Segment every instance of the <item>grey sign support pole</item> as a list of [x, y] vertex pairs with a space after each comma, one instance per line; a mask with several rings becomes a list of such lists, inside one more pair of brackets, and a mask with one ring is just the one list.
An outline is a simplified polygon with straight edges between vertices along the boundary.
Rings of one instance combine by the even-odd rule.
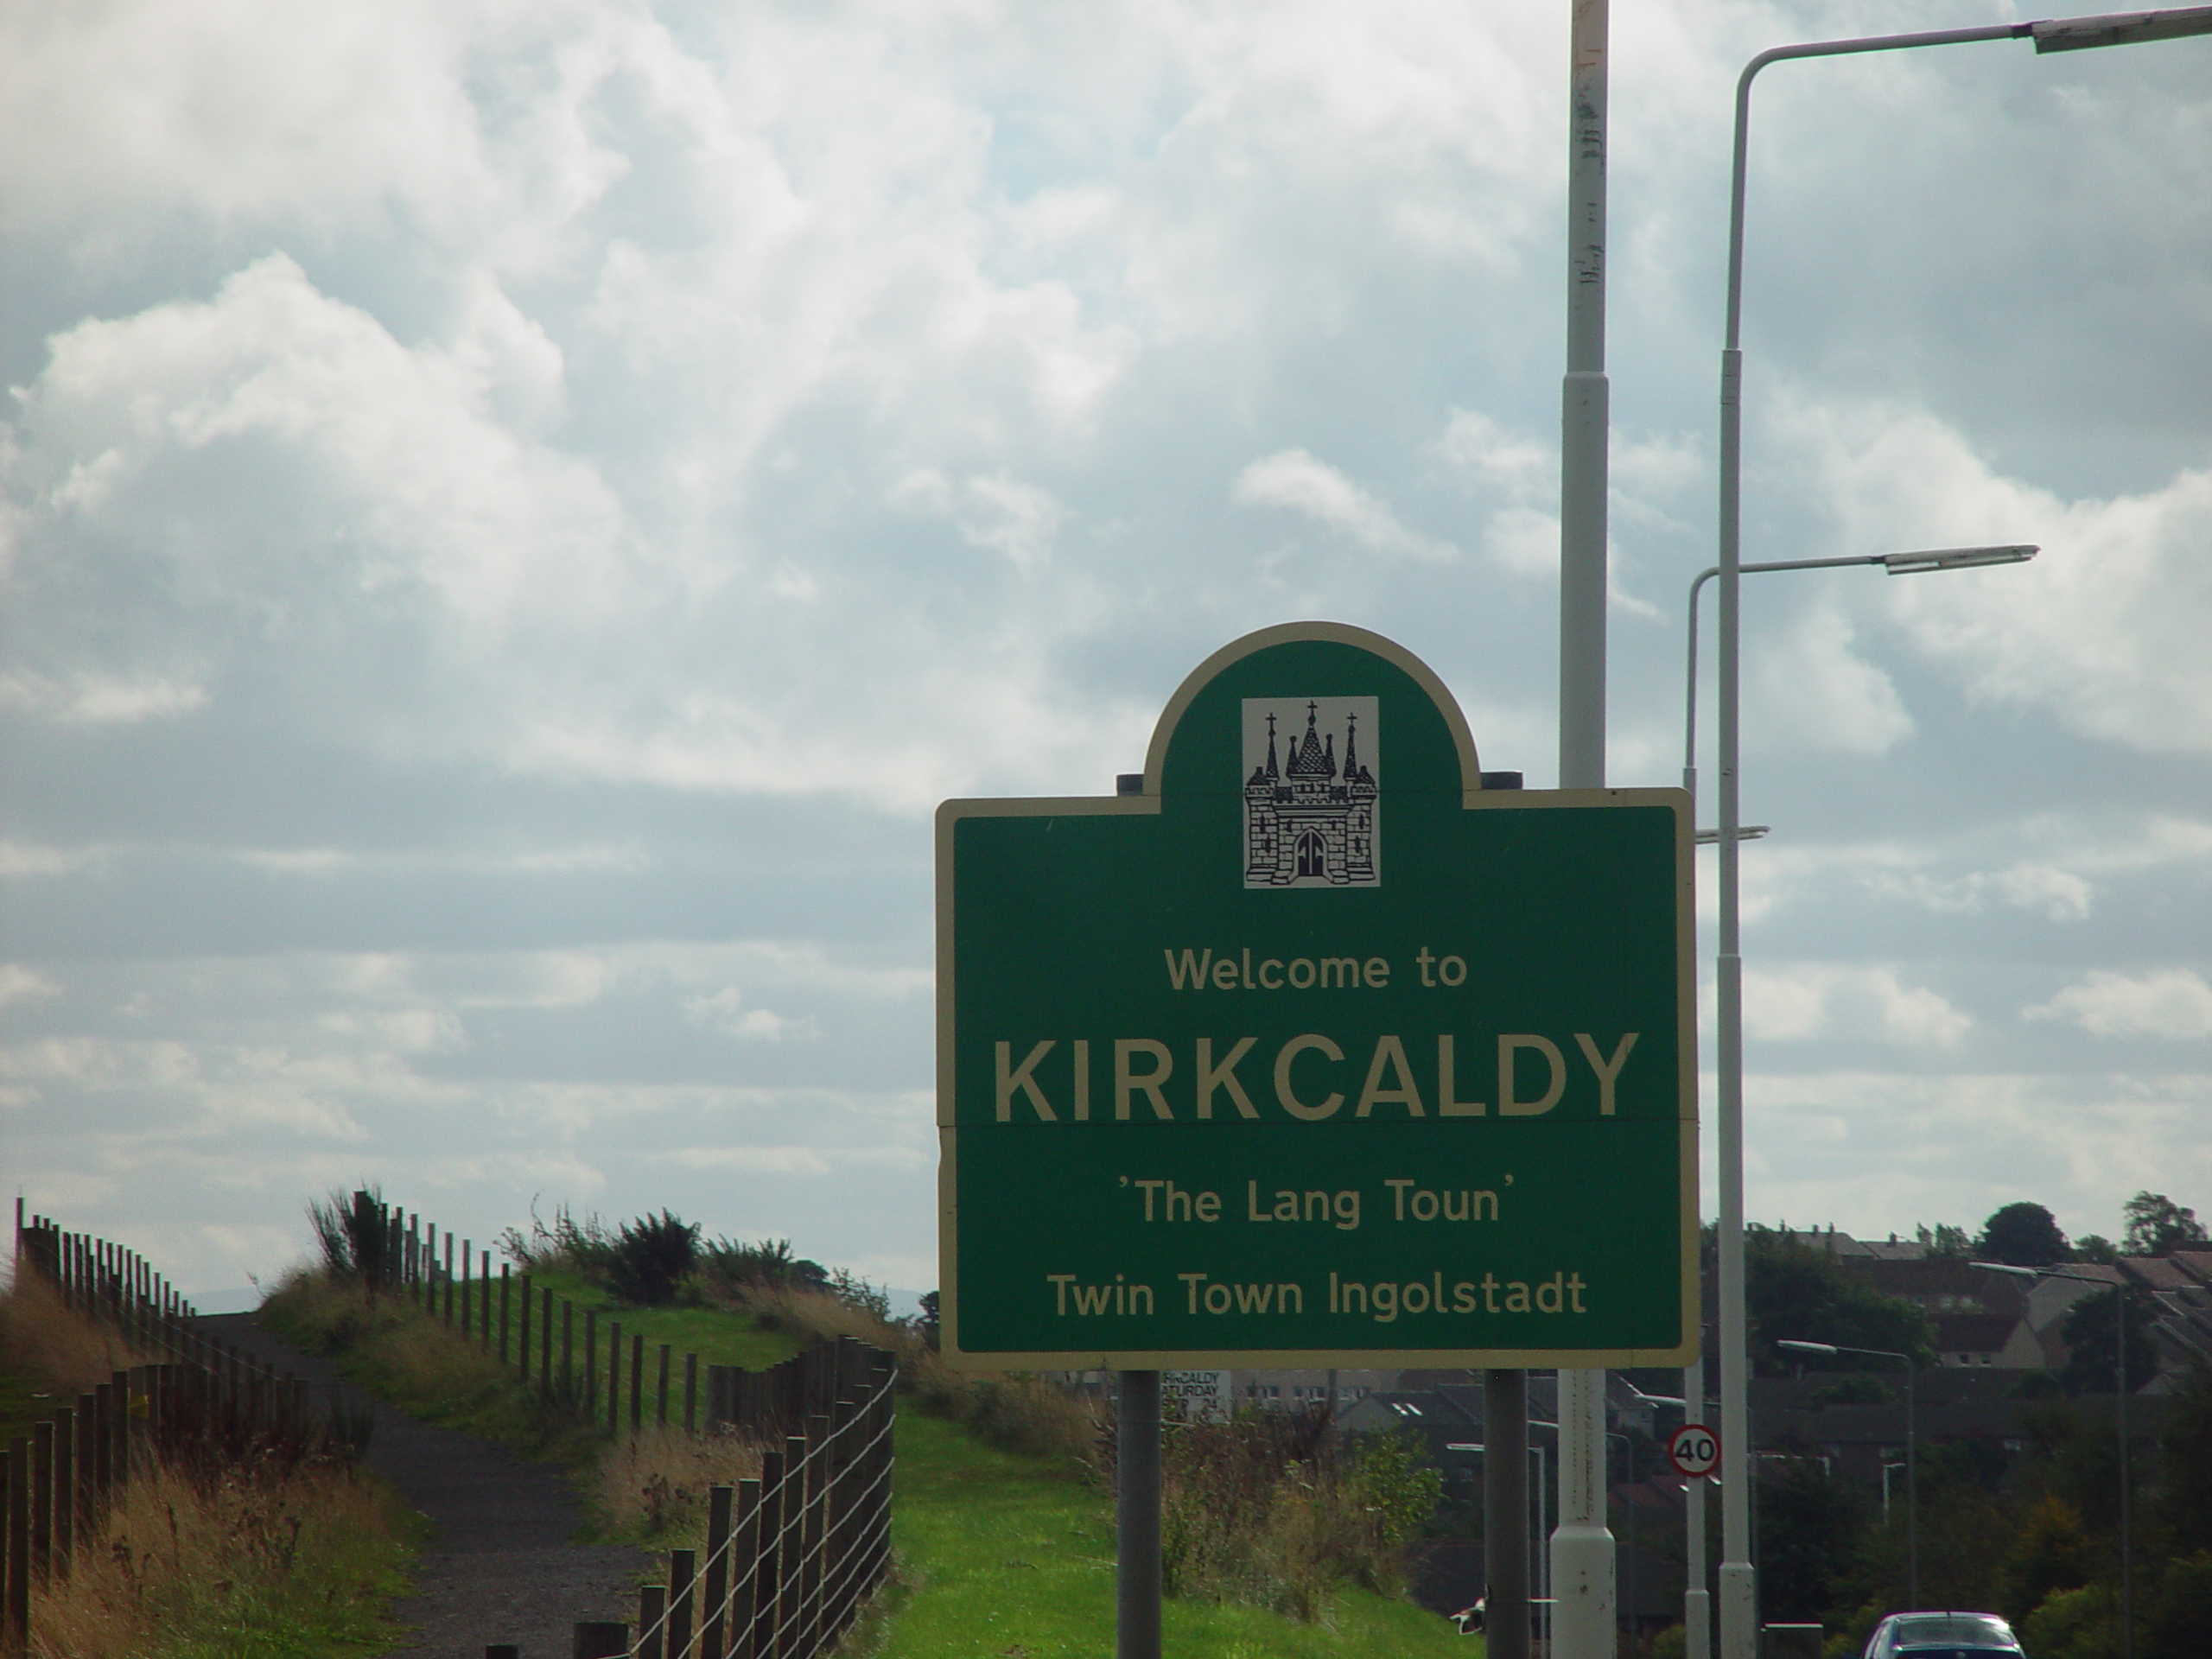
[[[1154, 1370], [1119, 1372], [1116, 1469], [1117, 1592], [1116, 1659], [1160, 1659], [1161, 1649], [1160, 1468], [1160, 1374]], [[1142, 773], [1116, 775], [1116, 795], [1131, 796], [1142, 793]]]
[[1117, 1608], [1116, 1659], [1160, 1659], [1162, 1575], [1160, 1548], [1160, 1373], [1154, 1370], [1120, 1372], [1116, 1455]]
[[1526, 1372], [1517, 1370], [1491, 1370], [1484, 1371], [1484, 1558], [1487, 1580], [1484, 1635], [1489, 1659], [1531, 1659]]

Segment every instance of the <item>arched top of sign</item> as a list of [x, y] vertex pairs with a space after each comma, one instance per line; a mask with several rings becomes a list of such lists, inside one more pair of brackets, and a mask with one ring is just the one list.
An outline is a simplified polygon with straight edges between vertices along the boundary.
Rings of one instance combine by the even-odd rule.
[[[1270, 626], [1243, 636], [1212, 653], [1185, 678], [1166, 705], [1148, 747], [1144, 775], [1143, 796], [1224, 792], [1243, 780], [1228, 778], [1215, 766], [1185, 766], [1186, 727], [1224, 728], [1207, 737], [1230, 740], [1230, 728], [1249, 718], [1269, 720], [1266, 766], [1275, 766], [1274, 719], [1291, 722], [1281, 735], [1297, 766], [1300, 744], [1296, 721], [1302, 709], [1308, 727], [1306, 743], [1327, 742], [1326, 764], [1335, 775], [1335, 731], [1323, 735], [1314, 729], [1320, 702], [1373, 708], [1377, 698], [1391, 704], [1389, 792], [1445, 789], [1471, 796], [1482, 789], [1475, 742], [1456, 700], [1432, 669], [1408, 650], [1382, 635], [1348, 624], [1305, 620]], [[1349, 783], [1360, 737], [1356, 711], [1344, 716], [1345, 782]], [[1371, 715], [1365, 740], [1374, 755], [1380, 734]], [[1241, 707], [1281, 703], [1274, 718]]]

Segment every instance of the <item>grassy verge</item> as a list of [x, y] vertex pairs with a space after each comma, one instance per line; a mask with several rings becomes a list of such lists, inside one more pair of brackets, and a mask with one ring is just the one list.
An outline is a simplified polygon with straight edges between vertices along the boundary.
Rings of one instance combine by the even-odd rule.
[[[957, 1425], [901, 1408], [893, 1527], [902, 1579], [874, 1632], [876, 1659], [1104, 1659], [1114, 1645], [1114, 1544], [1109, 1502], [1096, 1483], [1058, 1472], [1052, 1464], [984, 1446]], [[1189, 1659], [1478, 1659], [1481, 1639], [1459, 1637], [1446, 1621], [1409, 1603], [1350, 1589], [1332, 1596], [1319, 1621], [1302, 1624], [1250, 1606], [1173, 1600], [1164, 1610], [1165, 1646]]]
[[257, 1313], [261, 1324], [301, 1349], [331, 1357], [346, 1375], [370, 1393], [426, 1422], [475, 1433], [529, 1455], [575, 1464], [591, 1457], [598, 1440], [590, 1429], [518, 1382], [512, 1367], [501, 1364], [495, 1349], [454, 1331], [402, 1298], [365, 1298], [358, 1288], [302, 1269], [289, 1275]]
[[[363, 1389], [422, 1421], [475, 1434], [563, 1468], [587, 1510], [582, 1541], [619, 1541], [663, 1547], [690, 1541], [702, 1529], [708, 1488], [758, 1474], [758, 1453], [739, 1436], [687, 1436], [680, 1427], [614, 1436], [543, 1398], [535, 1382], [524, 1386], [492, 1346], [461, 1333], [403, 1297], [365, 1298], [359, 1288], [321, 1273], [301, 1269], [289, 1276], [258, 1312], [264, 1325], [298, 1346], [330, 1357]], [[580, 1305], [620, 1314], [626, 1339], [634, 1331], [655, 1344], [664, 1338], [713, 1364], [774, 1363], [805, 1344], [797, 1333], [760, 1329], [751, 1320], [706, 1309], [646, 1310], [620, 1306], [569, 1274], [540, 1274], [535, 1282]], [[671, 1369], [671, 1412], [681, 1419], [681, 1361]], [[648, 1388], [657, 1380], [658, 1347], [647, 1361]]]

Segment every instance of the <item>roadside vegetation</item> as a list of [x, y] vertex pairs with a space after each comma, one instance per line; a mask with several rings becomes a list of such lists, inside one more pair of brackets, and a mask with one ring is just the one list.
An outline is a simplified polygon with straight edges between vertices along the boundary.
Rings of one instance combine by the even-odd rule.
[[[787, 1243], [709, 1240], [667, 1211], [616, 1226], [563, 1211], [502, 1241], [511, 1265], [632, 1334], [714, 1363], [762, 1370], [821, 1340], [850, 1335], [898, 1356], [900, 1397], [893, 1586], [854, 1646], [893, 1659], [1106, 1653], [1113, 1642], [1112, 1420], [1095, 1400], [1037, 1376], [953, 1372], [938, 1357], [932, 1319], [893, 1319], [880, 1289], [796, 1255]], [[1434, 1476], [1398, 1440], [1340, 1448], [1319, 1420], [1251, 1417], [1235, 1423], [1171, 1428], [1164, 1473], [1170, 1642], [1198, 1659], [1479, 1654], [1482, 1647], [1404, 1599], [1399, 1558], [1435, 1504]], [[346, 1253], [342, 1207], [334, 1197], [321, 1211], [325, 1259], [289, 1276], [263, 1307], [264, 1321], [301, 1344], [330, 1355], [371, 1391], [429, 1421], [475, 1432], [566, 1466], [590, 1507], [594, 1535], [660, 1548], [702, 1545], [707, 1488], [757, 1473], [759, 1452], [739, 1435], [655, 1432], [612, 1437], [540, 1401], [482, 1347], [401, 1298], [366, 1296]]]
[[[186, 1456], [163, 1459], [134, 1478], [96, 1539], [79, 1542], [68, 1576], [34, 1588], [30, 1659], [196, 1659], [219, 1655], [265, 1659], [335, 1659], [380, 1651], [391, 1637], [384, 1618], [416, 1541], [411, 1516], [391, 1493], [358, 1469], [346, 1448], [323, 1440], [266, 1436], [253, 1443], [243, 1461]], [[133, 1351], [111, 1330], [72, 1313], [40, 1276], [28, 1274], [0, 1300], [0, 1403], [10, 1434], [126, 1368], [158, 1357]]]

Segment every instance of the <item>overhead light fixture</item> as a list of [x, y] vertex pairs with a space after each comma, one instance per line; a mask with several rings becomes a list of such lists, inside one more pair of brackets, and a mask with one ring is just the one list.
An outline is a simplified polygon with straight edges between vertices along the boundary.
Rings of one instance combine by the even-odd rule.
[[1919, 550], [1879, 556], [1879, 561], [1891, 575], [2020, 563], [2032, 560], [2041, 550], [2037, 544], [2013, 544]]

